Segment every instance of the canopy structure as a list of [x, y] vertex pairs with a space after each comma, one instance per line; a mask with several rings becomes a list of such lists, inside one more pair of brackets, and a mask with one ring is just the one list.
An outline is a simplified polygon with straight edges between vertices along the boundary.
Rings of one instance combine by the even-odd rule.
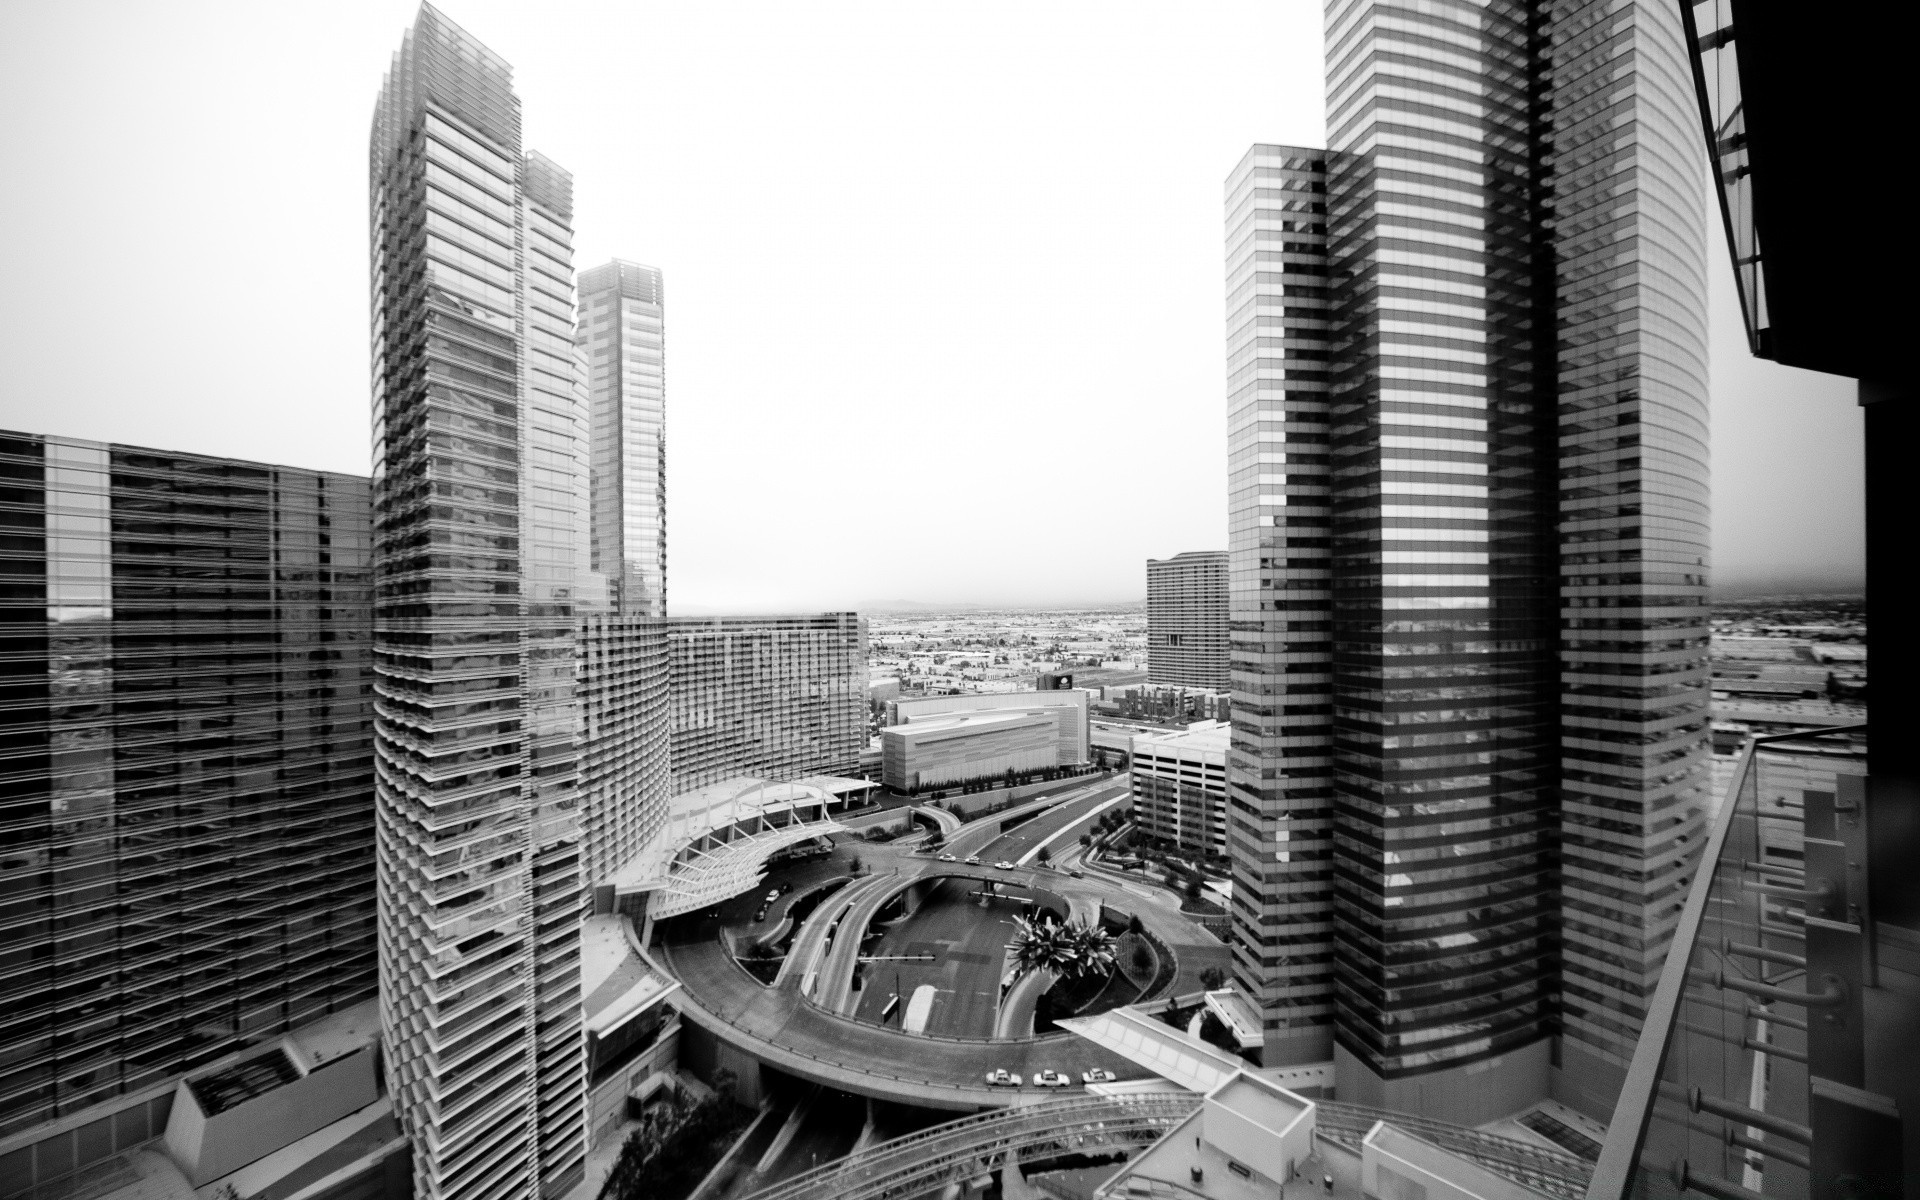
[[1237, 1057], [1131, 1008], [1124, 1007], [1094, 1016], [1057, 1020], [1058, 1026], [1106, 1048], [1191, 1091], [1208, 1093], [1248, 1065]]
[[846, 826], [828, 818], [832, 806], [845, 807], [844, 794], [811, 780], [786, 783], [741, 776], [671, 798], [667, 827], [609, 880], [618, 895], [652, 893], [647, 912], [656, 919], [692, 912], [749, 890], [764, 878], [766, 860], [775, 852], [824, 835], [846, 831]]

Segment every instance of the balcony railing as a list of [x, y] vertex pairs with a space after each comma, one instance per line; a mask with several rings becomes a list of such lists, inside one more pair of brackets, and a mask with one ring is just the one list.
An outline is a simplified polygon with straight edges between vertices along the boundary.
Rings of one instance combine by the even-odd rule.
[[1821, 1180], [1872, 1180], [1885, 1172], [1858, 1148], [1861, 1133], [1889, 1142], [1898, 1157], [1898, 1121], [1861, 1088], [1863, 1077], [1862, 991], [1873, 986], [1865, 886], [1865, 726], [1755, 738], [1743, 755], [1721, 798], [1586, 1200], [1639, 1200], [1695, 1194], [1729, 1200], [1828, 1194]]

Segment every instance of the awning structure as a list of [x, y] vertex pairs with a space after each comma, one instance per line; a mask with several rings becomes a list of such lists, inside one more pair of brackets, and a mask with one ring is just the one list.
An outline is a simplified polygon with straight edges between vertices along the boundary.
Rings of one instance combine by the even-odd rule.
[[1116, 1053], [1188, 1090], [1206, 1094], [1247, 1066], [1243, 1060], [1131, 1008], [1122, 1008], [1089, 1017], [1056, 1020], [1058, 1026]]
[[[809, 781], [779, 782], [741, 776], [671, 798], [668, 825], [653, 842], [606, 880], [619, 895], [652, 893], [647, 912], [656, 919], [689, 913], [747, 891], [764, 878], [766, 860], [777, 851], [822, 836], [846, 831], [846, 826], [828, 817], [833, 805], [844, 805], [843, 794]], [[824, 784], [866, 783], [821, 777]]]
[[691, 846], [670, 861], [665, 872], [649, 877], [616, 879], [616, 894], [652, 892], [647, 913], [657, 919], [691, 912], [747, 891], [764, 878], [766, 859], [776, 851], [827, 834], [845, 831], [845, 826], [833, 821], [816, 821], [736, 836], [734, 840], [709, 847]]

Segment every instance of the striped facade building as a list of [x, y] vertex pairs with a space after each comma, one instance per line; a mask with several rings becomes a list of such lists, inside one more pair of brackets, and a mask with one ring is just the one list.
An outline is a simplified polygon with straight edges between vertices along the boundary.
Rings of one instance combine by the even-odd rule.
[[1228, 553], [1224, 551], [1189, 551], [1165, 560], [1147, 560], [1148, 679], [1153, 684], [1227, 691], [1229, 686], [1228, 625]]
[[1234, 721], [1230, 766], [1237, 976], [1260, 999], [1272, 1061], [1337, 1061], [1342, 1097], [1417, 1112], [1507, 1112], [1548, 1093], [1602, 1116], [1610, 1108], [1670, 934], [1707, 806], [1705, 205], [1697, 154], [1688, 144], [1687, 73], [1677, 11], [1659, 3], [1331, 3], [1326, 8], [1329, 149], [1255, 146], [1228, 179], [1228, 322]]

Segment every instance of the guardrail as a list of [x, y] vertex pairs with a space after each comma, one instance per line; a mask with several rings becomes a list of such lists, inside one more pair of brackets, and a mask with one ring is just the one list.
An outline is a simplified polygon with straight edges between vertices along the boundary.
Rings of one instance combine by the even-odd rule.
[[884, 1196], [917, 1194], [1002, 1164], [1006, 1156], [1033, 1147], [1058, 1145], [1065, 1153], [1109, 1146], [1150, 1144], [1201, 1106], [1202, 1096], [1185, 1092], [1163, 1092], [1121, 1097], [1082, 1094], [965, 1118], [879, 1144], [751, 1195], [744, 1200], [876, 1200]]
[[[1863, 735], [1866, 725], [1756, 737], [1743, 754], [1708, 832], [1586, 1198], [1620, 1200], [1693, 1192], [1723, 1200], [1808, 1194], [1817, 1083], [1860, 1097], [1862, 965], [1867, 961], [1857, 905], [1849, 910], [1850, 888], [1864, 900], [1864, 828], [1839, 818], [1863, 791], [1864, 764], [1831, 753], [1834, 738]], [[1899, 1145], [1898, 1117], [1866, 1142]], [[1881, 1117], [1855, 1108], [1849, 1133], [1871, 1126]], [[1835, 1154], [1855, 1153], [1854, 1137], [1839, 1137], [1830, 1148]], [[1861, 1164], [1836, 1164], [1836, 1174], [1871, 1175]]]

